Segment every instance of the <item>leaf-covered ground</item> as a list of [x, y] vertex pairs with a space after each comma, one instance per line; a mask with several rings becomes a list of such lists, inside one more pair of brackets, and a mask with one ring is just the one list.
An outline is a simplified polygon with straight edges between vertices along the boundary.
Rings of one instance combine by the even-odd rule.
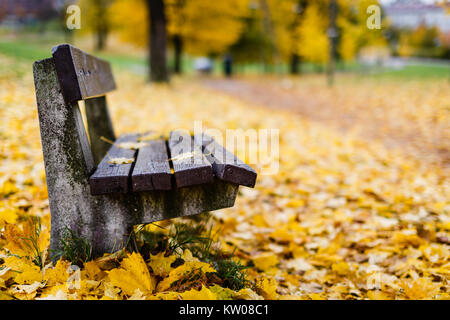
[[[176, 128], [192, 128], [195, 120], [203, 120], [203, 126], [222, 129], [243, 128], [280, 128], [280, 172], [275, 176], [259, 176], [256, 189], [241, 188], [235, 207], [214, 212], [211, 218], [179, 219], [138, 227], [134, 253], [122, 251], [91, 261], [78, 264], [81, 270], [66, 259], [51, 264], [48, 251], [50, 218], [33, 85], [31, 75], [19, 76], [0, 69], [0, 299], [304, 299], [449, 299], [450, 192], [448, 167], [440, 163], [404, 155], [401, 150], [385, 147], [381, 142], [362, 140], [353, 130], [343, 133], [332, 126], [286, 111], [274, 111], [206, 88], [192, 79], [176, 80], [169, 86], [145, 85], [142, 79], [123, 73], [118, 78], [119, 90], [109, 97], [114, 125], [119, 133], [153, 130], [164, 132]], [[438, 119], [443, 139], [449, 139], [449, 90], [431, 90], [419, 82], [398, 86], [400, 94], [391, 94], [390, 103], [396, 108], [382, 108], [388, 117], [405, 127], [416, 126], [416, 115]], [[354, 82], [342, 84], [342, 90], [358, 92], [358, 88], [372, 85], [368, 79], [363, 83]], [[381, 97], [359, 106], [368, 109], [378, 108], [373, 101], [383, 101], [383, 86], [378, 83], [375, 94]], [[331, 97], [327, 88], [318, 86], [313, 95]], [[355, 105], [355, 97], [349, 94], [341, 102]], [[0, 56], [0, 66], [16, 62]], [[448, 88], [448, 82], [435, 82], [436, 88]], [[393, 92], [391, 83], [386, 83], [386, 92]], [[434, 125], [425, 121], [420, 126]], [[40, 217], [41, 229], [36, 222]]]

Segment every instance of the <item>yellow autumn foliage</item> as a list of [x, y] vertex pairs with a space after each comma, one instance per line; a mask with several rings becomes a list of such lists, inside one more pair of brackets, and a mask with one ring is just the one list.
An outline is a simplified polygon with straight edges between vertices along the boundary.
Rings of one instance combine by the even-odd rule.
[[[34, 230], [28, 222], [30, 217], [41, 217], [42, 229], [37, 240], [39, 250], [45, 252], [49, 247], [50, 215], [32, 77], [25, 71], [23, 78], [0, 69], [0, 214], [0, 299], [97, 299], [101, 300], [152, 299], [450, 299], [447, 288], [450, 270], [449, 174], [444, 155], [450, 147], [448, 133], [450, 93], [447, 80], [376, 81], [338, 74], [336, 88], [328, 89], [319, 77], [286, 78], [284, 82], [274, 77], [238, 80], [241, 86], [255, 84], [256, 95], [246, 99], [206, 87], [206, 79], [178, 79], [170, 86], [146, 85], [143, 79], [124, 71], [117, 74], [118, 90], [110, 95], [111, 112], [118, 133], [154, 130], [160, 133], [175, 128], [191, 128], [195, 120], [202, 120], [205, 126], [222, 130], [233, 128], [280, 128], [279, 170], [276, 175], [259, 175], [255, 189], [241, 188], [234, 207], [214, 212], [210, 223], [213, 231], [219, 230], [220, 244], [233, 261], [240, 261], [246, 268], [248, 286], [231, 290], [219, 277], [220, 268], [200, 259], [197, 251], [188, 248], [130, 253], [124, 250], [106, 255], [77, 267], [63, 259], [51, 264], [47, 254], [41, 269], [34, 261], [34, 254], [24, 239], [33, 235]], [[315, 110], [312, 115], [262, 108], [257, 97], [274, 93], [275, 105], [280, 106], [290, 96]], [[186, 219], [176, 219], [143, 226], [141, 230], [168, 238], [173, 223], [185, 223]], [[20, 64], [15, 60], [0, 54], [0, 65]], [[394, 148], [390, 144], [399, 136], [401, 143]], [[264, 163], [251, 164], [261, 173]], [[342, 120], [337, 114], [350, 117], [351, 123]]]
[[122, 260], [120, 268], [109, 271], [108, 276], [111, 283], [122, 290], [126, 294], [130, 296], [134, 294], [136, 289], [139, 289], [143, 294], [152, 293], [156, 286], [156, 282], [154, 278], [150, 273], [142, 257], [139, 253], [133, 253], [128, 257]]

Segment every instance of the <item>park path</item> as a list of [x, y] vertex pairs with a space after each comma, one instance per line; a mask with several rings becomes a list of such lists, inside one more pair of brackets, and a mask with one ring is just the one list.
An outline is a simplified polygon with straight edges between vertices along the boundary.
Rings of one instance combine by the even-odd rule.
[[[442, 88], [428, 84], [434, 90], [428, 90], [419, 84], [414, 84], [368, 82], [361, 83], [354, 79], [330, 88], [324, 85], [324, 78], [314, 77], [305, 81], [288, 78], [282, 79], [274, 77], [254, 78], [246, 78], [228, 79], [210, 78], [202, 81], [202, 85], [210, 89], [222, 92], [242, 100], [251, 105], [257, 105], [276, 110], [287, 110], [313, 121], [319, 122], [343, 132], [356, 131], [358, 136], [369, 141], [377, 140], [383, 143], [386, 147], [397, 149], [422, 161], [429, 161], [450, 170], [450, 129], [447, 121], [440, 121], [436, 119], [441, 111], [437, 108], [431, 112], [423, 107], [432, 104], [432, 108], [438, 103], [445, 103], [445, 98], [450, 98], [448, 93], [445, 93], [445, 83]], [[436, 101], [438, 96], [441, 101]], [[417, 90], [420, 85], [421, 89]]]

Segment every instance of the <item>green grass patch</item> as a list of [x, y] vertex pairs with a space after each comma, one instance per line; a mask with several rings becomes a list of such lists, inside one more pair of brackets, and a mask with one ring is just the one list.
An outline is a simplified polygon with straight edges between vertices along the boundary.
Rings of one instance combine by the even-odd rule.
[[67, 227], [66, 227], [61, 238], [60, 243], [60, 249], [52, 254], [54, 254], [53, 258], [58, 259], [63, 258], [67, 260], [76, 265], [81, 266], [86, 262], [92, 259], [92, 249], [91, 245], [89, 241], [77, 235], [74, 231]]
[[39, 242], [39, 238], [42, 230], [42, 226], [41, 221], [39, 217], [30, 217], [29, 223], [31, 232], [30, 236], [22, 238], [24, 245], [29, 248], [32, 253], [32, 261], [38, 266], [42, 269], [44, 266], [45, 260], [43, 252], [40, 249]]
[[450, 79], [450, 63], [448, 66], [442, 65], [410, 65], [398, 70], [392, 69], [388, 69], [374, 75], [376, 77], [386, 77], [402, 79], [419, 79], [424, 78], [426, 79], [435, 78], [439, 79], [446, 78]]
[[[44, 59], [51, 56], [51, 48], [55, 45], [66, 42], [62, 39], [56, 38], [52, 40], [48, 39], [40, 43], [36, 43], [36, 40], [30, 40], [23, 38], [19, 38], [17, 39], [0, 39], [0, 54], [13, 58], [19, 62], [32, 63], [35, 61]], [[105, 52], [100, 52], [96, 53], [92, 53], [108, 61], [112, 64], [113, 69], [118, 69], [130, 71], [134, 73], [141, 74], [146, 73], [146, 59], [138, 57]]]
[[[180, 254], [186, 249], [189, 249], [195, 257], [204, 262], [211, 264], [218, 271], [214, 274], [220, 279], [220, 285], [233, 290], [239, 290], [245, 287], [249, 287], [251, 283], [248, 279], [245, 271], [248, 267], [243, 265], [238, 261], [232, 259], [235, 253], [226, 253], [222, 251], [219, 245], [219, 234], [213, 234], [210, 225], [211, 216], [207, 213], [189, 218], [186, 222], [175, 222], [169, 228], [169, 232], [148, 231], [142, 227], [138, 228], [135, 232], [135, 251], [137, 251], [146, 259], [150, 259], [150, 254], [154, 255], [163, 251], [171, 253]], [[173, 268], [182, 263], [181, 256], [173, 264]]]

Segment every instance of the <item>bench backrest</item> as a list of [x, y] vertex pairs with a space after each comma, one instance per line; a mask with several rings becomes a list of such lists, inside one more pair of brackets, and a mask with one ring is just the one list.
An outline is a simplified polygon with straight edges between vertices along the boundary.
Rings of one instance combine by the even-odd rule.
[[64, 44], [53, 47], [52, 54], [55, 64], [57, 74], [64, 98], [68, 102], [72, 102], [102, 96], [116, 88], [116, 86], [110, 65], [108, 62], [88, 54], [83, 51], [68, 44]]
[[115, 136], [106, 101], [105, 94], [117, 88], [109, 62], [93, 56], [79, 49], [68, 44], [62, 44], [52, 48], [52, 55], [60, 88], [65, 101], [69, 104], [84, 100], [86, 108], [86, 117], [91, 150], [95, 164], [98, 164], [107, 152], [111, 145], [103, 140], [115, 140]]

